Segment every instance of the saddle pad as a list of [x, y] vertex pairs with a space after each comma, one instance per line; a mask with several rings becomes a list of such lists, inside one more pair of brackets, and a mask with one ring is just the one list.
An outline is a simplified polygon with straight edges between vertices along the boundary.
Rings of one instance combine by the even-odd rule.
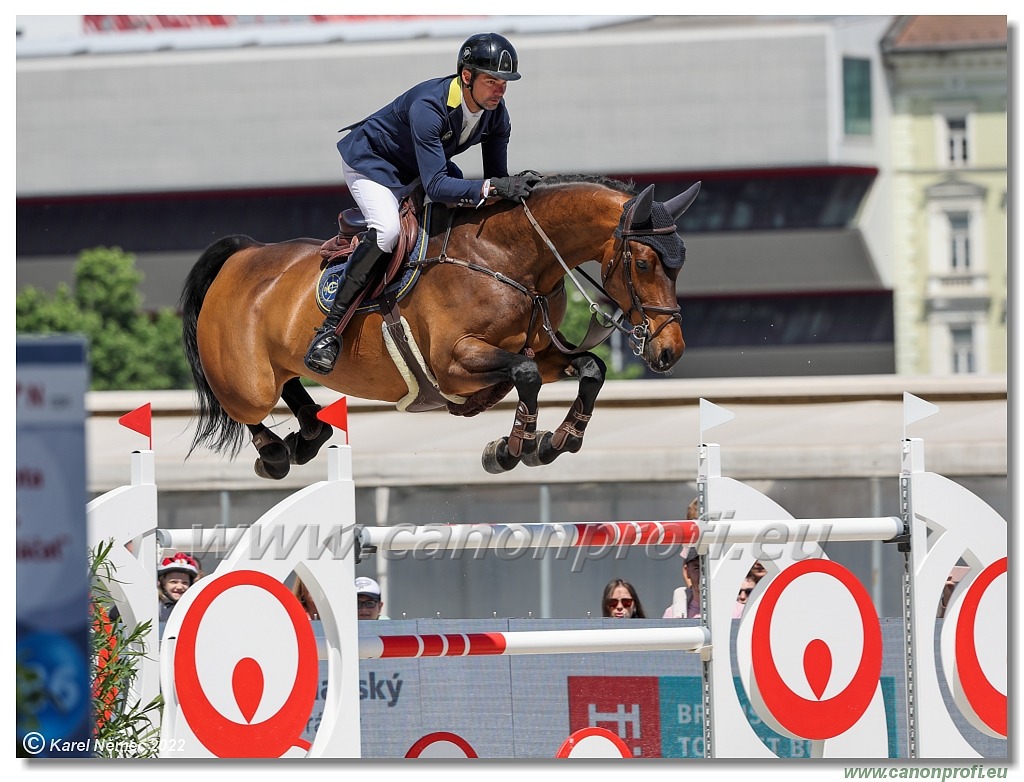
[[[421, 267], [418, 263], [425, 255], [428, 242], [426, 227], [430, 225], [430, 213], [433, 203], [427, 203], [424, 218], [415, 243], [410, 251], [408, 260], [402, 264], [402, 275], [385, 288], [384, 293], [391, 293], [396, 301], [400, 301], [412, 291], [421, 271]], [[329, 266], [322, 271], [317, 283], [315, 296], [318, 307], [325, 315], [329, 313], [337, 292], [343, 281], [347, 266], [348, 256], [343, 261]], [[373, 312], [383, 312], [383, 293], [373, 300], [364, 300], [356, 310], [356, 314], [365, 314]]]

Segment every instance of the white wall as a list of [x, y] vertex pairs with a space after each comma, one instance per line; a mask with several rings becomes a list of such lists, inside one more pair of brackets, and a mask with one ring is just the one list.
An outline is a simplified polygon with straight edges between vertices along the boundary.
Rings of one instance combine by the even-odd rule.
[[[459, 38], [59, 57], [24, 57], [17, 60], [17, 192], [18, 196], [318, 185], [339, 183], [337, 129], [373, 111], [419, 79], [451, 73]], [[649, 172], [815, 165], [845, 162], [850, 150], [837, 146], [829, 120], [835, 84], [829, 81], [832, 26], [825, 22], [783, 20], [770, 23], [723, 22], [697, 25], [681, 22], [649, 28], [515, 36], [523, 79], [511, 85], [506, 98], [514, 125], [509, 167], [555, 172]], [[878, 157], [875, 149], [858, 153], [858, 163]], [[463, 165], [471, 175], [478, 159], [473, 151]]]

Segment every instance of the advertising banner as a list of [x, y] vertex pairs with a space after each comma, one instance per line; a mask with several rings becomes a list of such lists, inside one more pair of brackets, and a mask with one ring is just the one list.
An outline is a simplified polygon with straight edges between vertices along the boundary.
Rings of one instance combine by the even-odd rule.
[[17, 745], [19, 755], [30, 757], [79, 757], [91, 755], [91, 698], [89, 673], [88, 576], [86, 530], [85, 406], [88, 375], [85, 340], [69, 336], [17, 338], [16, 409], [16, 613]]

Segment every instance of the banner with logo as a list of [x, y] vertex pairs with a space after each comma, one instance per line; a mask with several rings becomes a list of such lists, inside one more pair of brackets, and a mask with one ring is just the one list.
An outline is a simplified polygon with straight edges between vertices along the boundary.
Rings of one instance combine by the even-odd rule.
[[85, 399], [88, 382], [85, 339], [69, 336], [18, 337], [16, 345], [16, 614], [17, 746], [20, 757], [81, 757], [91, 755], [91, 700], [89, 667], [87, 539], [86, 532]]

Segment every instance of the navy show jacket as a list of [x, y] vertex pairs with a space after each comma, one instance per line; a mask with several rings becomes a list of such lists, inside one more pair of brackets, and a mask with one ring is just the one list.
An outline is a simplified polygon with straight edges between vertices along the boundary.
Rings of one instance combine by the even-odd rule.
[[484, 178], [507, 177], [507, 148], [512, 126], [503, 99], [495, 110], [486, 111], [464, 145], [459, 143], [463, 120], [460, 83], [456, 76], [447, 76], [420, 83], [365, 119], [343, 130], [352, 130], [336, 144], [343, 159], [351, 168], [370, 179], [393, 190], [399, 199], [414, 189], [417, 179], [421, 177], [424, 190], [432, 201], [450, 204], [474, 205], [479, 202], [483, 179], [464, 180], [460, 168], [450, 159], [473, 145], [481, 144]]

